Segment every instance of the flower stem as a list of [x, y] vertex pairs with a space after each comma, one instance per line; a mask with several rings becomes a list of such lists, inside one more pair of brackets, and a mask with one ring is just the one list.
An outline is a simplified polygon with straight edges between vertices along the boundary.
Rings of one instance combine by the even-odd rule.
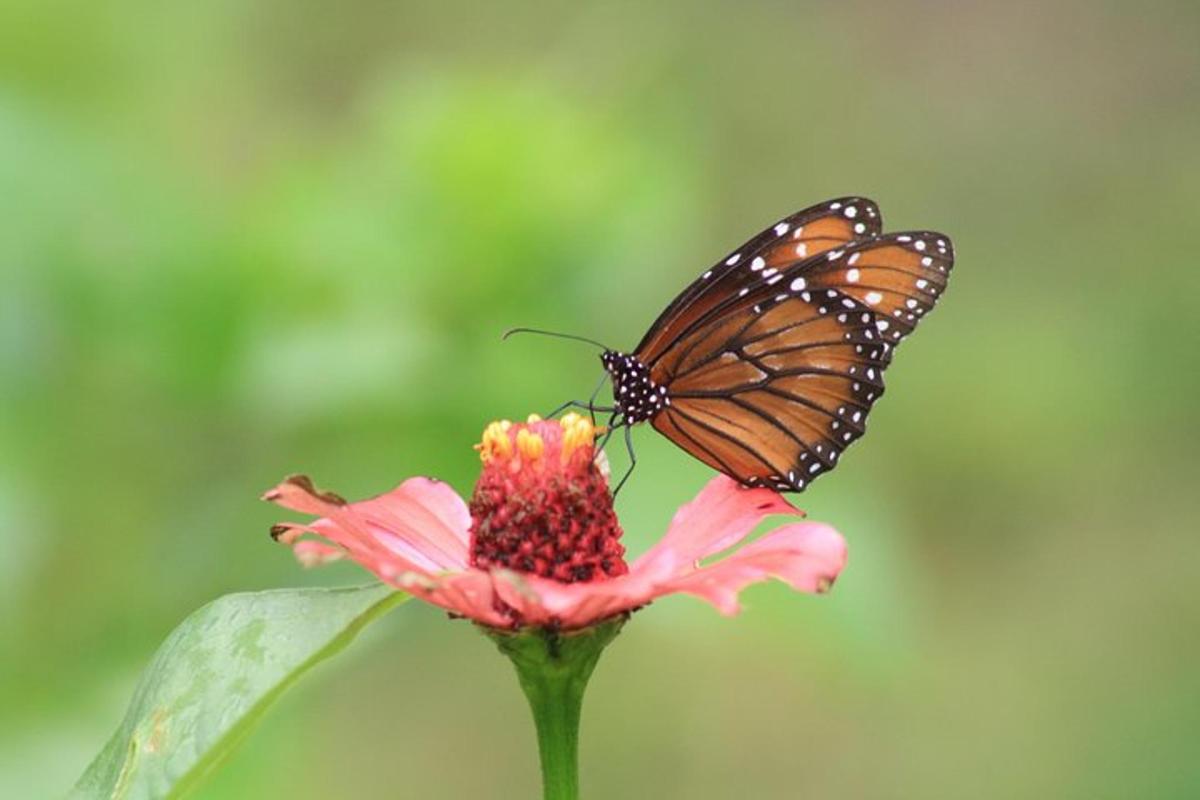
[[544, 800], [575, 800], [579, 797], [578, 778], [578, 732], [583, 696], [588, 681], [602, 651], [618, 634], [626, 619], [622, 616], [579, 631], [564, 633], [543, 629], [527, 629], [516, 632], [484, 629], [501, 651], [512, 660], [521, 686], [530, 705], [536, 727], [542, 775]]

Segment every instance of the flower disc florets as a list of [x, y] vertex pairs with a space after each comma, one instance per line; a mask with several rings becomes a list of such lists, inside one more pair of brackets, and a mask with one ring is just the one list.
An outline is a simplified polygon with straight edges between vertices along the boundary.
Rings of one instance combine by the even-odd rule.
[[558, 420], [544, 420], [532, 415], [526, 423], [491, 422], [477, 447], [484, 465], [471, 499], [470, 556], [472, 565], [481, 568], [506, 568], [568, 583], [602, 580], [627, 573], [619, 523], [614, 512], [606, 477], [597, 462], [595, 447], [597, 430], [587, 418], [571, 413]]

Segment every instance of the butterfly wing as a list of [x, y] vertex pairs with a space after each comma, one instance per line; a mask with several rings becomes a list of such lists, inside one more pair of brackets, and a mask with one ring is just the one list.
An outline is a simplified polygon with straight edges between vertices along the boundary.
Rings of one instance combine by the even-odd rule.
[[670, 404], [652, 419], [654, 427], [692, 455], [743, 483], [796, 491], [836, 465], [840, 453], [864, 433], [867, 414], [884, 391], [883, 372], [890, 359], [877, 327], [878, 315], [848, 295], [838, 292], [835, 297], [793, 294], [765, 309], [742, 308], [693, 338], [707, 346], [690, 348], [669, 388]]
[[682, 335], [651, 365], [651, 379], [667, 388], [670, 404], [652, 420], [655, 427], [684, 450], [743, 483], [797, 491], [835, 466], [840, 453], [864, 433], [867, 414], [884, 391], [883, 375], [897, 343], [910, 333], [943, 293], [955, 258], [949, 238], [934, 231], [891, 234], [833, 249], [783, 270], [779, 281], [760, 277], [747, 294], [727, 299], [710, 321]]
[[660, 315], [634, 351], [642, 362], [650, 366], [679, 339], [709, 321], [732, 301], [746, 297], [759, 283], [775, 283], [784, 272], [807, 260], [859, 241], [869, 241], [881, 232], [882, 220], [877, 205], [864, 197], [845, 197], [817, 205], [795, 213], [761, 232], [719, 262], [689, 285]]
[[716, 306], [705, 323], [683, 332], [653, 362], [645, 362], [655, 383], [668, 386], [694, 359], [720, 346], [736, 328], [737, 312], [747, 310], [757, 313], [793, 296], [823, 300], [825, 305], [845, 304], [846, 297], [865, 306], [878, 317], [875, 324], [887, 343], [885, 353], [901, 341], [932, 308], [944, 290], [954, 261], [953, 245], [943, 233], [924, 231], [882, 235], [870, 240], [854, 242], [791, 265], [776, 274], [759, 276], [749, 287], [743, 287]]
[[833, 250], [801, 267], [798, 273], [805, 278], [806, 288], [817, 295], [821, 290], [833, 289], [847, 294], [865, 305], [881, 317], [880, 328], [887, 340], [895, 344], [911, 333], [921, 318], [931, 310], [945, 289], [954, 261], [953, 246], [948, 236], [932, 231], [913, 231], [885, 235], [868, 242], [858, 242], [839, 250]]

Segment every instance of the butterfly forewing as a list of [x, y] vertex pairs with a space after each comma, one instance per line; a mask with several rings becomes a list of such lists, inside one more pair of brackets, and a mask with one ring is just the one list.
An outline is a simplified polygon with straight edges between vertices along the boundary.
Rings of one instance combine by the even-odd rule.
[[644, 364], [650, 365], [680, 337], [720, 315], [729, 306], [761, 286], [773, 286], [781, 281], [784, 273], [803, 261], [855, 242], [868, 240], [880, 234], [882, 221], [875, 202], [860, 197], [846, 197], [808, 208], [794, 214], [761, 232], [719, 262], [684, 290], [660, 315], [634, 352]]
[[671, 402], [651, 423], [687, 452], [745, 483], [797, 491], [834, 466], [840, 453], [864, 432], [867, 412], [884, 391], [882, 374], [890, 357], [878, 331], [879, 316], [848, 295], [829, 289], [818, 297], [808, 292], [790, 294], [766, 308], [743, 308], [680, 341], [675, 347], [688, 351], [668, 383]]
[[953, 264], [953, 247], [946, 235], [930, 231], [890, 234], [840, 247], [793, 265], [776, 274], [762, 274], [758, 281], [729, 298], [711, 315], [711, 321], [686, 331], [649, 366], [656, 381], [664, 382], [710, 348], [711, 341], [720, 341], [738, 309], [748, 308], [757, 313], [793, 296], [815, 299], [820, 310], [843, 312], [856, 303], [863, 304], [879, 317], [876, 326], [891, 348], [908, 335], [941, 295]]

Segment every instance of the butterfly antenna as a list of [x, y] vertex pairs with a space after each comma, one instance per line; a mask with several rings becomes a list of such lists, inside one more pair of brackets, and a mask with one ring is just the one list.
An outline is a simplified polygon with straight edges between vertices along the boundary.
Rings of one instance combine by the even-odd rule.
[[612, 349], [601, 343], [586, 337], [570, 334], [545, 330], [522, 327], [508, 329], [502, 336], [501, 341], [507, 340], [512, 335], [519, 333], [529, 333], [552, 337], [579, 341], [590, 344], [606, 351]]

